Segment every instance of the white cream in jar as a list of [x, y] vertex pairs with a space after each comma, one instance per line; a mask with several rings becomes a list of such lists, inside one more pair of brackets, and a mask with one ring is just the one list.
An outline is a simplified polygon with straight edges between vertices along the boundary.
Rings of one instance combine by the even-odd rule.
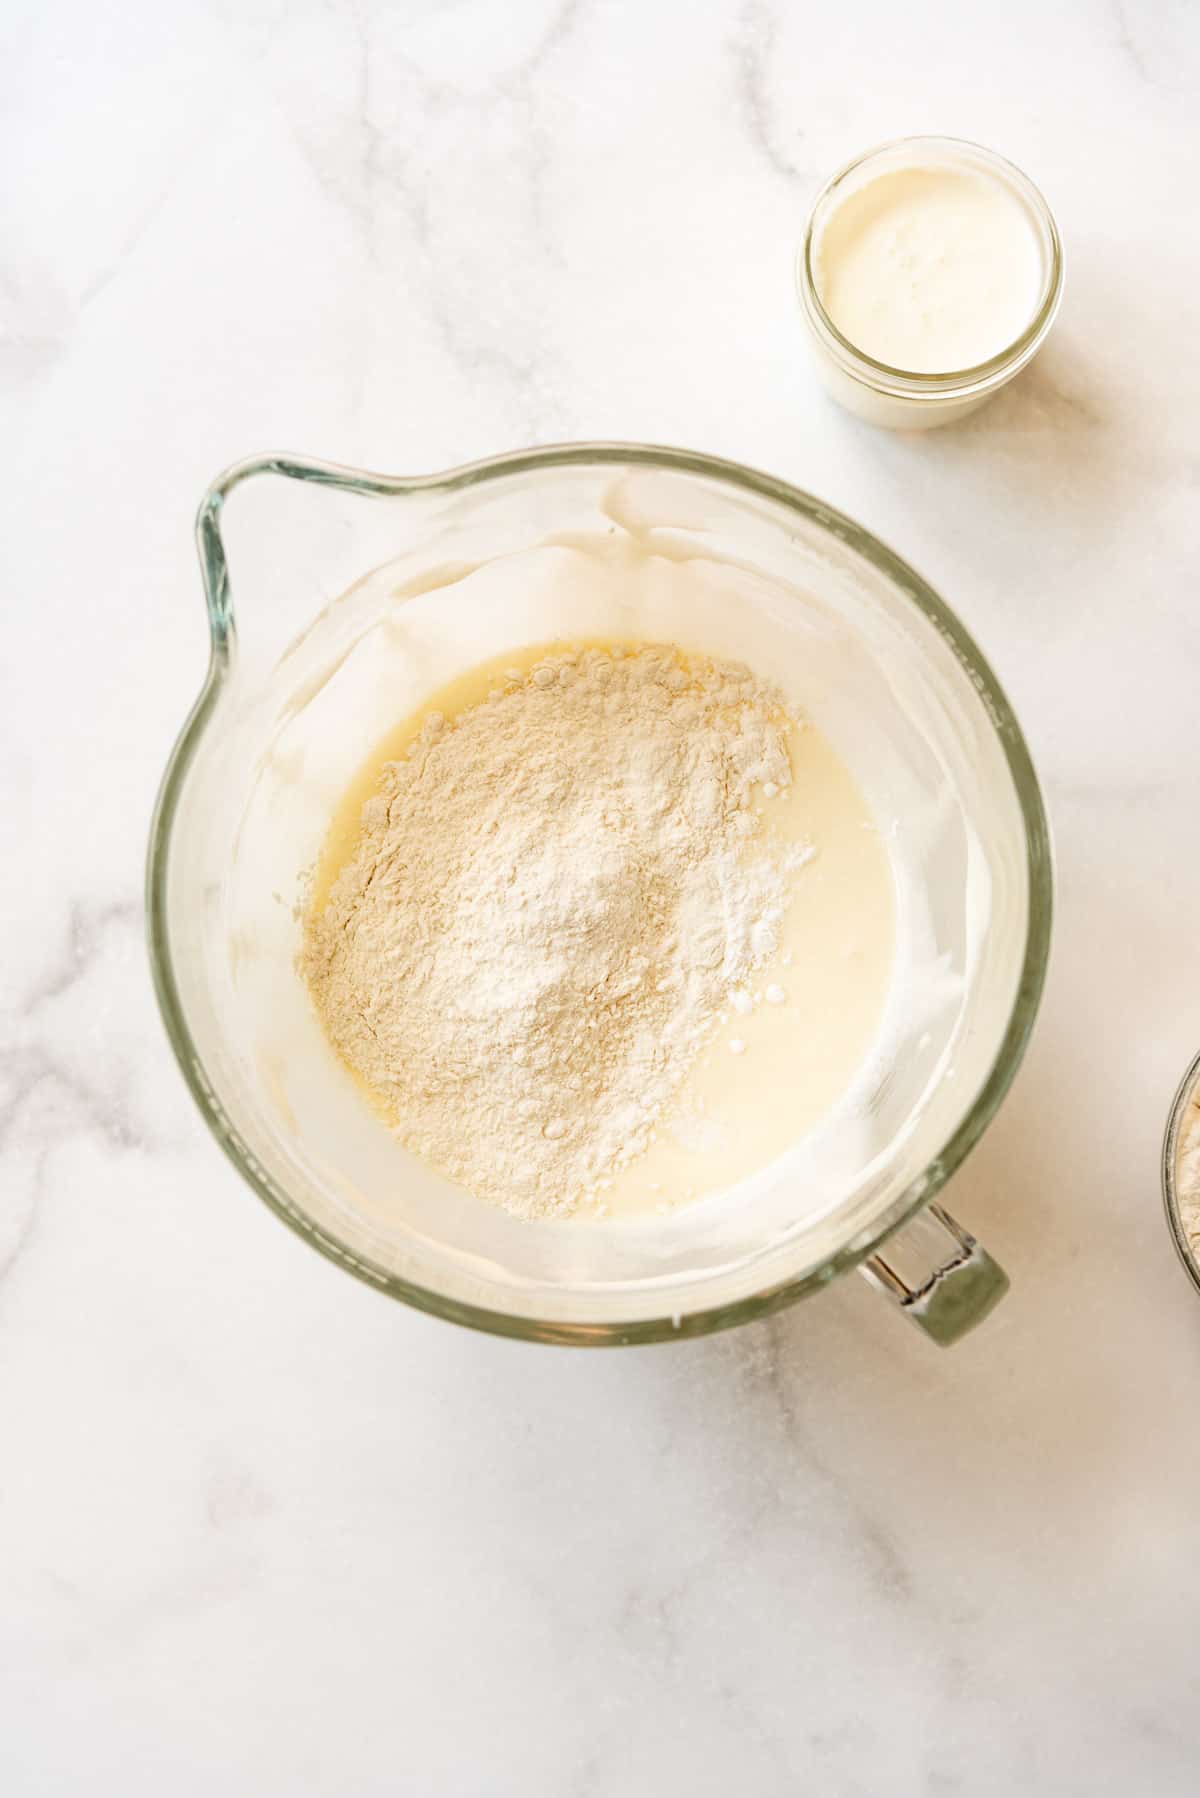
[[1052, 218], [1036, 189], [1011, 165], [976, 146], [943, 139], [909, 139], [859, 159], [828, 184], [815, 205], [801, 257], [800, 290], [826, 382], [838, 400], [874, 423], [912, 428], [944, 423], [971, 410], [1008, 381], [1039, 347], [1054, 316], [1061, 286], [1061, 254]]

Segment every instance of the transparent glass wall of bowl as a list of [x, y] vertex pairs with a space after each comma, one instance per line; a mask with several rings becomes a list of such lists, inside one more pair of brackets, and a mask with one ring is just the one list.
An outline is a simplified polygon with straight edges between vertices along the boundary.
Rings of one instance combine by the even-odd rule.
[[[151, 885], [158, 881], [160, 989], [179, 1055], [213, 1127], [263, 1196], [326, 1251], [379, 1284], [462, 1319], [533, 1336], [626, 1340], [698, 1319], [705, 1328], [817, 1285], [862, 1256], [937, 1188], [992, 1113], [1020, 1055], [1041, 983], [1050, 875], [1040, 802], [1016, 727], [972, 645], [913, 575], [849, 522], [779, 485], [701, 458], [637, 462], [597, 448], [593, 461], [541, 455], [371, 496], [257, 474], [225, 502], [236, 638], [219, 619], [211, 680], [167, 782]], [[872, 1072], [860, 1155], [835, 1169], [798, 1161], [769, 1170], [731, 1204], [705, 1200], [659, 1221], [601, 1229], [519, 1221], [468, 1196], [410, 1155], [380, 1125], [323, 1039], [295, 969], [303, 882], [343, 788], [383, 733], [461, 669], [522, 642], [601, 635], [652, 639], [664, 633], [654, 587], [573, 598], [571, 561], [584, 545], [618, 540], [648, 548], [656, 563], [692, 570], [690, 645], [743, 659], [774, 676], [832, 737], [883, 817], [908, 831], [913, 878], [929, 902], [908, 920], [947, 975], [942, 1002], [921, 1018], [897, 1018], [886, 1060]]]

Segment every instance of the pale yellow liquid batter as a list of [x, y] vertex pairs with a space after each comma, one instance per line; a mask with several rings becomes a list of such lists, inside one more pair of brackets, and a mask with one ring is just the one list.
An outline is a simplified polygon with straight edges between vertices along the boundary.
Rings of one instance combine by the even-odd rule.
[[[794, 877], [777, 949], [747, 983], [753, 1008], [745, 1013], [731, 1005], [723, 1014], [647, 1152], [614, 1175], [610, 1186], [578, 1212], [579, 1218], [653, 1215], [736, 1185], [786, 1152], [841, 1099], [869, 1053], [881, 1025], [892, 972], [895, 941], [895, 885], [887, 850], [864, 797], [842, 759], [814, 725], [807, 723], [789, 737], [792, 785], [760, 801], [764, 824], [778, 843], [812, 844], [817, 853]], [[364, 803], [378, 790], [384, 766], [403, 757], [433, 710], [450, 717], [484, 701], [509, 669], [528, 670], [549, 654], [582, 644], [523, 647], [475, 667], [436, 693], [378, 745], [347, 790], [332, 820], [313, 878], [309, 906], [322, 910], [334, 881], [354, 852]]]

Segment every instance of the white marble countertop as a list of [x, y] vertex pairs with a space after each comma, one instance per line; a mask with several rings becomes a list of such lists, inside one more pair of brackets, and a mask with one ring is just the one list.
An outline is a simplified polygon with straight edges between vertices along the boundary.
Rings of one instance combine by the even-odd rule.
[[[3, 24], [6, 653], [0, 663], [0, 781], [7, 824], [0, 971], [0, 1791], [13, 1795], [553, 1794], [1194, 1794], [1200, 1784], [1200, 1307], [1161, 1222], [1156, 1158], [1172, 1085], [1200, 1041], [1200, 839], [1191, 768], [1199, 744], [1200, 12], [1183, 4], [964, 7], [675, 0], [410, 3], [54, 1], [9, 6]], [[699, 446], [773, 470], [857, 515], [930, 577], [980, 637], [1019, 709], [1046, 780], [1061, 856], [1057, 946], [1037, 1040], [1005, 1111], [950, 1193], [1014, 1278], [996, 1317], [953, 1352], [937, 1352], [856, 1279], [768, 1323], [693, 1344], [598, 1354], [517, 1346], [460, 1331], [369, 1294], [279, 1228], [209, 1141], [170, 1058], [149, 989], [141, 932], [141, 857], [156, 780], [201, 673], [206, 645], [190, 518], [207, 479], [239, 454], [288, 447], [382, 469], [421, 471], [530, 441], [610, 436]], [[1055, 206], [1068, 252], [1067, 300], [1038, 366], [968, 425], [923, 439], [875, 434], [832, 409], [812, 379], [790, 281], [804, 201], [833, 166], [873, 140], [920, 129], [977, 137], [1028, 167]]]

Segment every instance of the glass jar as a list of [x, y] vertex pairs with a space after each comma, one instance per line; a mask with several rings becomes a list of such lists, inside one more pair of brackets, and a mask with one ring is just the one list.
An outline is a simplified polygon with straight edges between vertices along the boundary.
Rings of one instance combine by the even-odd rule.
[[[214, 1136], [256, 1194], [313, 1246], [384, 1293], [463, 1324], [548, 1343], [631, 1343], [691, 1335], [742, 1322], [815, 1292], [858, 1265], [936, 1341], [949, 1342], [987, 1312], [1007, 1283], [986, 1252], [933, 1201], [995, 1114], [1020, 1062], [1043, 988], [1053, 886], [1047, 819], [1024, 739], [993, 673], [960, 622], [919, 576], [856, 523], [782, 481], [714, 457], [642, 445], [577, 444], [515, 453], [429, 477], [387, 477], [276, 455], [230, 468], [205, 495], [197, 522], [211, 642], [207, 679], [169, 760], [152, 826], [147, 875], [148, 932], [155, 987], [179, 1065]], [[731, 1195], [698, 1200], [656, 1221], [520, 1220], [473, 1197], [409, 1153], [378, 1121], [324, 1039], [296, 967], [299, 893], [341, 794], [386, 731], [456, 673], [522, 643], [617, 634], [561, 572], [580, 545], [597, 541], [700, 567], [688, 641], [768, 671], [834, 741], [874, 809], [908, 831], [925, 905], [911, 907], [913, 939], [940, 978], [932, 1008], [899, 1018], [885, 1063], [871, 1067], [853, 1159], [809, 1172], [784, 1157]], [[662, 629], [651, 593], [619, 622], [620, 636], [651, 641]], [[829, 707], [848, 716], [847, 737], [824, 722]], [[238, 576], [237, 632], [229, 566]]]
[[[925, 430], [953, 422], [977, 409], [1028, 364], [1046, 339], [1061, 301], [1064, 259], [1055, 220], [1039, 190], [1017, 167], [995, 153], [965, 140], [918, 136], [891, 141], [853, 160], [828, 181], [813, 204], [797, 259], [796, 279], [802, 310], [810, 332], [819, 373], [828, 391], [843, 407], [877, 427]], [[816, 249], [823, 229], [849, 190], [876, 176], [913, 167], [940, 166], [979, 172], [1004, 185], [1026, 212], [1039, 246], [1043, 275], [1042, 287], [1029, 322], [1018, 338], [986, 361], [966, 369], [935, 374], [911, 372], [889, 366], [862, 351], [842, 334], [823, 306], [815, 271]]]

